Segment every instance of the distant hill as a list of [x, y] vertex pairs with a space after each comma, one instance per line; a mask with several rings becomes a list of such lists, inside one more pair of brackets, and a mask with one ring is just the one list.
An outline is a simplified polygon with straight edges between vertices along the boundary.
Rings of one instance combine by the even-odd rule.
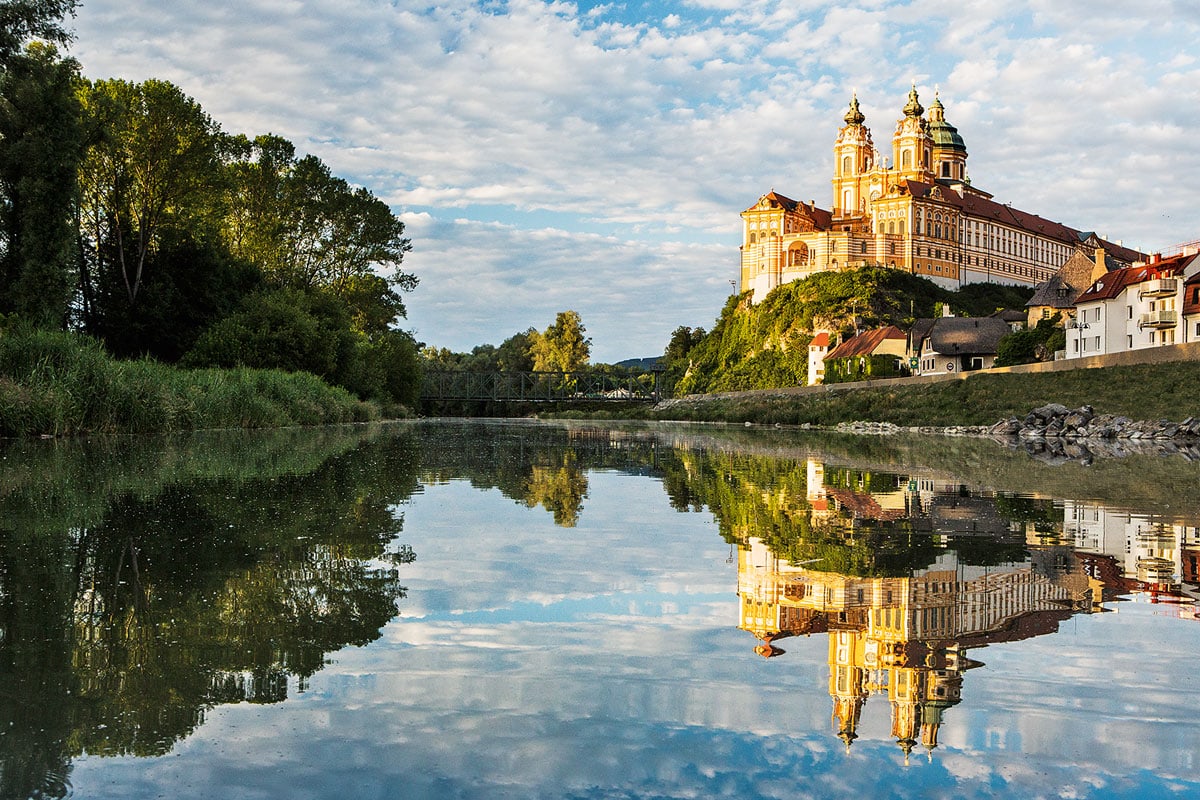
[[614, 366], [631, 369], [635, 369], [649, 371], [662, 368], [662, 356], [637, 358], [626, 359], [616, 363]]
[[748, 293], [730, 298], [712, 329], [677, 363], [667, 365], [669, 374], [680, 374], [675, 394], [785, 387], [807, 383], [807, 347], [816, 330], [830, 330], [834, 342], [857, 329], [866, 330], [891, 324], [907, 331], [916, 319], [938, 316], [941, 305], [948, 304], [955, 315], [984, 317], [1001, 308], [1023, 309], [1033, 289], [989, 284], [972, 284], [955, 293], [930, 281], [900, 270], [881, 267], [866, 267], [855, 270], [818, 273], [806, 279], [785, 284], [770, 292], [758, 305], [751, 304]]

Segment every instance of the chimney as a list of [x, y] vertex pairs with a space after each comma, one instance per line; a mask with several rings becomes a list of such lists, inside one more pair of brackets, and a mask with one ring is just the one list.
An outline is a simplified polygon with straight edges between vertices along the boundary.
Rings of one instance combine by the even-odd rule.
[[1105, 250], [1102, 248], [1095, 248], [1095, 263], [1091, 273], [1091, 283], [1094, 283], [1108, 273], [1108, 268], [1106, 263]]
[[1151, 255], [1149, 264], [1154, 265], [1160, 263], [1162, 259], [1162, 253], [1155, 253]]

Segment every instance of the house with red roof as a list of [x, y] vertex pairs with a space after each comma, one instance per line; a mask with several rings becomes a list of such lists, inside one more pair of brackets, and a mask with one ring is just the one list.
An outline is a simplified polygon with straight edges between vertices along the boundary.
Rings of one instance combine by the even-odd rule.
[[818, 331], [810, 342], [809, 348], [807, 385], [816, 385], [824, 382], [824, 359], [829, 350], [830, 342], [829, 331]]
[[1066, 358], [1088, 357], [1174, 344], [1196, 339], [1196, 327], [1186, 328], [1187, 311], [1194, 308], [1193, 315], [1200, 318], [1200, 295], [1193, 299], [1186, 294], [1187, 285], [1197, 286], [1192, 280], [1200, 271], [1200, 254], [1186, 253], [1164, 259], [1156, 255], [1148, 262], [1109, 272], [1098, 279], [1076, 299], [1076, 318], [1067, 325]]
[[904, 361], [907, 340], [907, 334], [895, 326], [867, 331], [845, 340], [826, 355], [824, 361], [825, 383], [833, 383], [864, 380], [872, 378], [898, 377], [908, 373]]

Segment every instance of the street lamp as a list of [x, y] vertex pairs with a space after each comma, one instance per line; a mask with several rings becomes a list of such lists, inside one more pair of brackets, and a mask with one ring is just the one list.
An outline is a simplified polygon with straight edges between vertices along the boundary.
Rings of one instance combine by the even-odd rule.
[[1069, 328], [1077, 329], [1077, 355], [1082, 357], [1083, 347], [1083, 341], [1082, 333], [1078, 331], [1089, 329], [1089, 324], [1085, 322], [1079, 322], [1072, 320], [1068, 325]]

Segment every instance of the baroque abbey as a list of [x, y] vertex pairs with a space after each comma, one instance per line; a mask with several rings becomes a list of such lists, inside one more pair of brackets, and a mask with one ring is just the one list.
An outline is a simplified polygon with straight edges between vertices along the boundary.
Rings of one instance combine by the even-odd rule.
[[1145, 258], [1143, 254], [992, 200], [993, 196], [972, 186], [967, 173], [967, 149], [956, 128], [945, 120], [945, 109], [936, 95], [926, 117], [914, 85], [893, 135], [890, 162], [876, 149], [855, 95], [834, 144], [833, 210], [829, 211], [770, 191], [740, 215], [744, 219], [740, 291], [752, 291], [755, 303], [777, 286], [821, 271], [879, 265], [903, 269], [952, 289], [977, 281], [1034, 286], [1045, 281], [1078, 250], [1093, 254], [1098, 248], [1123, 266]]

